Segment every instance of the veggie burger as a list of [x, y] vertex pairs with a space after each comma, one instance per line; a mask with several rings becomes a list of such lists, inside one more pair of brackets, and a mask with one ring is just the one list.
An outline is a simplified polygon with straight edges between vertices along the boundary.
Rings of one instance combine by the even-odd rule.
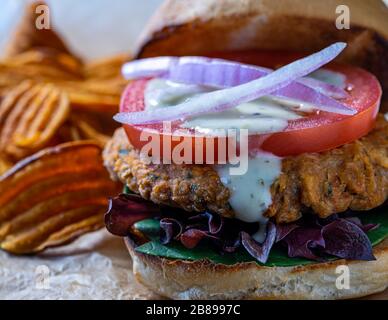
[[105, 148], [104, 161], [113, 178], [123, 182], [124, 192], [112, 200], [105, 219], [108, 231], [124, 238], [133, 261], [133, 272], [142, 283], [163, 296], [180, 299], [343, 299], [363, 296], [384, 290], [388, 285], [388, 215], [385, 204], [388, 194], [388, 119], [384, 115], [385, 98], [382, 93], [388, 87], [388, 10], [381, 1], [348, 0], [339, 2], [350, 11], [350, 29], [337, 26], [339, 1], [263, 0], [169, 0], [164, 3], [151, 21], [139, 43], [136, 60], [123, 65], [123, 75], [131, 80], [123, 95], [119, 113], [113, 118], [122, 124]]

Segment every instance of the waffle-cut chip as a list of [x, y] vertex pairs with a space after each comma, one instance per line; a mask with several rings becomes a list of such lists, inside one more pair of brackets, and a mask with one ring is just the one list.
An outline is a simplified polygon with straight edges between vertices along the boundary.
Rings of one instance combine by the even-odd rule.
[[94, 93], [103, 95], [120, 96], [125, 87], [129, 82], [120, 76], [115, 78], [99, 80], [90, 80], [92, 79], [87, 80], [82, 83], [81, 88], [86, 91], [89, 91]]
[[121, 77], [121, 71], [122, 65], [126, 62], [130, 61], [132, 59], [126, 54], [122, 54], [110, 57], [99, 60], [93, 61], [85, 65], [84, 70], [85, 75], [87, 78], [100, 79], [109, 79], [119, 77]]
[[24, 81], [17, 87], [13, 90], [9, 92], [9, 94], [5, 96], [5, 97], [0, 105], [0, 126], [4, 125], [5, 121], [13, 109], [15, 102], [19, 100], [21, 96], [22, 96], [29, 90], [33, 87], [33, 83], [30, 81]]
[[65, 81], [58, 84], [61, 88], [67, 92], [72, 106], [76, 110], [80, 110], [96, 112], [116, 113], [118, 111], [122, 92], [128, 82], [120, 77], [115, 79], [103, 80], [90, 80], [81, 82], [73, 81]]
[[57, 133], [58, 143], [62, 143], [66, 142], [92, 139], [98, 141], [103, 147], [117, 128], [117, 124], [111, 120], [113, 115], [109, 114], [106, 112], [94, 112], [78, 110], [72, 110], [70, 117]]
[[26, 254], [38, 252], [48, 247], [64, 244], [86, 232], [95, 230], [103, 226], [103, 216], [107, 206], [107, 198], [119, 192], [120, 186], [112, 181], [103, 166], [101, 154], [102, 149], [96, 141], [80, 141], [60, 145], [52, 148], [47, 148], [20, 162], [0, 177], [0, 248], [15, 254]]
[[11, 69], [25, 68], [33, 65], [43, 72], [46, 70], [54, 71], [55, 78], [61, 78], [61, 75], [66, 74], [65, 78], [72, 77], [76, 79], [82, 79], [83, 77], [81, 62], [76, 58], [66, 53], [50, 48], [35, 48], [28, 51], [7, 58], [2, 61], [2, 64]]
[[49, 145], [59, 128], [67, 120], [70, 110], [70, 105], [67, 95], [62, 91], [51, 84], [38, 84], [34, 85], [29, 81], [22, 83], [17, 87], [9, 92], [0, 105], [0, 113], [3, 125], [0, 135], [0, 151], [1, 151], [15, 158], [19, 159]]
[[51, 48], [37, 48], [19, 54], [0, 61], [0, 98], [5, 95], [7, 91], [18, 85], [23, 81], [28, 79], [37, 82], [49, 82], [56, 83], [67, 81], [73, 81], [82, 82], [84, 79], [82, 63], [74, 57], [66, 53], [61, 52]]
[[22, 79], [24, 80], [28, 79], [38, 81], [52, 82], [61, 81], [70, 81], [79, 80], [74, 75], [59, 68], [54, 66], [44, 65], [32, 64], [21, 66], [11, 66], [4, 63], [0, 61], [0, 82], [3, 87], [16, 85], [18, 80]]
[[91, 125], [88, 122], [81, 119], [77, 117], [71, 117], [71, 122], [73, 126], [74, 129], [77, 130], [79, 136], [81, 140], [89, 139], [97, 141], [103, 148], [109, 140], [111, 138], [110, 137], [98, 131]]
[[3, 174], [12, 167], [11, 161], [10, 163], [4, 156], [0, 155], [0, 177]]
[[61, 143], [63, 143], [83, 140], [83, 139], [79, 130], [79, 129], [74, 126], [73, 125], [70, 121], [67, 121], [60, 129], [58, 132], [57, 136], [59, 139]]

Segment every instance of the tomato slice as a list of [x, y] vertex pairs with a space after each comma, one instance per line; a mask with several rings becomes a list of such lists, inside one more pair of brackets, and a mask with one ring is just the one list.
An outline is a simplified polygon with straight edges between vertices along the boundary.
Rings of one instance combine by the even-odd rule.
[[[347, 86], [351, 88], [349, 97], [341, 101], [358, 111], [355, 116], [347, 116], [324, 112], [320, 112], [297, 120], [290, 121], [287, 128], [283, 132], [261, 135], [249, 135], [249, 150], [262, 150], [280, 156], [290, 156], [304, 153], [321, 152], [335, 148], [358, 139], [366, 134], [373, 128], [379, 109], [382, 92], [381, 86], [375, 76], [360, 68], [347, 65], [331, 64], [325, 68], [344, 74], [346, 78]], [[172, 150], [182, 141], [182, 137], [176, 136], [172, 139], [172, 134], [164, 132], [162, 124], [153, 125], [124, 125], [125, 130], [132, 145], [137, 149], [142, 149], [152, 138], [160, 138], [161, 158], [171, 157]], [[239, 52], [212, 53], [207, 56], [222, 58], [267, 67], [275, 68], [288, 63], [301, 57], [301, 54], [272, 51], [243, 51]], [[121, 107], [121, 112], [132, 112], [144, 110], [144, 93], [148, 79], [134, 81], [128, 86], [123, 96]], [[199, 158], [206, 159], [207, 146], [212, 146], [215, 164], [220, 161], [217, 151], [221, 138], [209, 142], [207, 137], [191, 136], [193, 146], [203, 146], [192, 151], [192, 159], [198, 163]], [[171, 149], [163, 150], [163, 141], [167, 138], [171, 143]], [[147, 132], [148, 140], [144, 141], [140, 138], [142, 132]], [[173, 123], [171, 133], [179, 127], [179, 123]], [[202, 153], [197, 151], [202, 149]]]

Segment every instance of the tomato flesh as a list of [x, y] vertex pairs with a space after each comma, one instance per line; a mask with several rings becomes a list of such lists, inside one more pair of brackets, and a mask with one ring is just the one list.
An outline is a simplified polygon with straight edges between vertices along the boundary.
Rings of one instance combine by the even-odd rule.
[[[355, 116], [346, 116], [325, 112], [321, 112], [296, 120], [290, 121], [287, 128], [281, 132], [270, 134], [249, 136], [249, 150], [262, 150], [282, 157], [329, 150], [358, 139], [372, 130], [378, 113], [382, 92], [381, 86], [375, 76], [360, 68], [344, 65], [332, 64], [324, 67], [340, 73], [346, 76], [347, 86], [351, 88], [348, 98], [340, 101], [358, 111]], [[164, 132], [162, 124], [155, 124], [151, 125], [124, 125], [125, 130], [132, 145], [140, 150], [151, 140], [141, 141], [140, 136], [142, 132], [146, 131], [150, 139], [158, 137], [160, 141], [161, 155], [165, 158], [182, 140], [179, 136], [171, 140], [172, 134]], [[223, 58], [262, 66], [275, 68], [299, 58], [300, 54], [290, 53], [259, 51], [245, 51], [247, 52], [219, 53], [212, 54], [208, 56]], [[132, 112], [144, 110], [144, 92], [149, 79], [135, 80], [126, 88], [121, 105], [121, 112]], [[209, 145], [208, 138], [195, 136], [191, 136], [193, 146], [201, 146], [201, 155], [196, 155], [193, 147], [193, 159], [197, 164], [200, 157], [206, 162], [206, 146]], [[215, 138], [212, 142], [215, 163], [219, 162], [221, 157], [217, 153], [219, 140]], [[163, 150], [163, 142], [166, 138], [171, 141], [171, 150]], [[172, 124], [172, 132], [180, 127], [178, 122]]]

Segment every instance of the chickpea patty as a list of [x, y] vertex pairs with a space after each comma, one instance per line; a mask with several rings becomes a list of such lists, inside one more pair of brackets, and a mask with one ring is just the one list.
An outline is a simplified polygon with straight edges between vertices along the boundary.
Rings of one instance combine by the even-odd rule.
[[[284, 158], [282, 162], [282, 172], [280, 176], [271, 186], [272, 204], [264, 214], [268, 217], [274, 218], [278, 223], [288, 223], [298, 220], [304, 213], [311, 212], [322, 218], [351, 209], [359, 211], [370, 210], [384, 203], [388, 196], [388, 125], [383, 116], [379, 116], [375, 129], [368, 135], [354, 142], [323, 153], [304, 154], [293, 157]], [[221, 182], [217, 173], [211, 166], [203, 165], [148, 165], [141, 160], [139, 153], [130, 145], [123, 129], [118, 129], [106, 147], [104, 153], [104, 161], [113, 178], [119, 180], [144, 198], [159, 204], [182, 208], [187, 211], [203, 211], [207, 210], [228, 217], [233, 217], [234, 213], [229, 203], [231, 192]]]

